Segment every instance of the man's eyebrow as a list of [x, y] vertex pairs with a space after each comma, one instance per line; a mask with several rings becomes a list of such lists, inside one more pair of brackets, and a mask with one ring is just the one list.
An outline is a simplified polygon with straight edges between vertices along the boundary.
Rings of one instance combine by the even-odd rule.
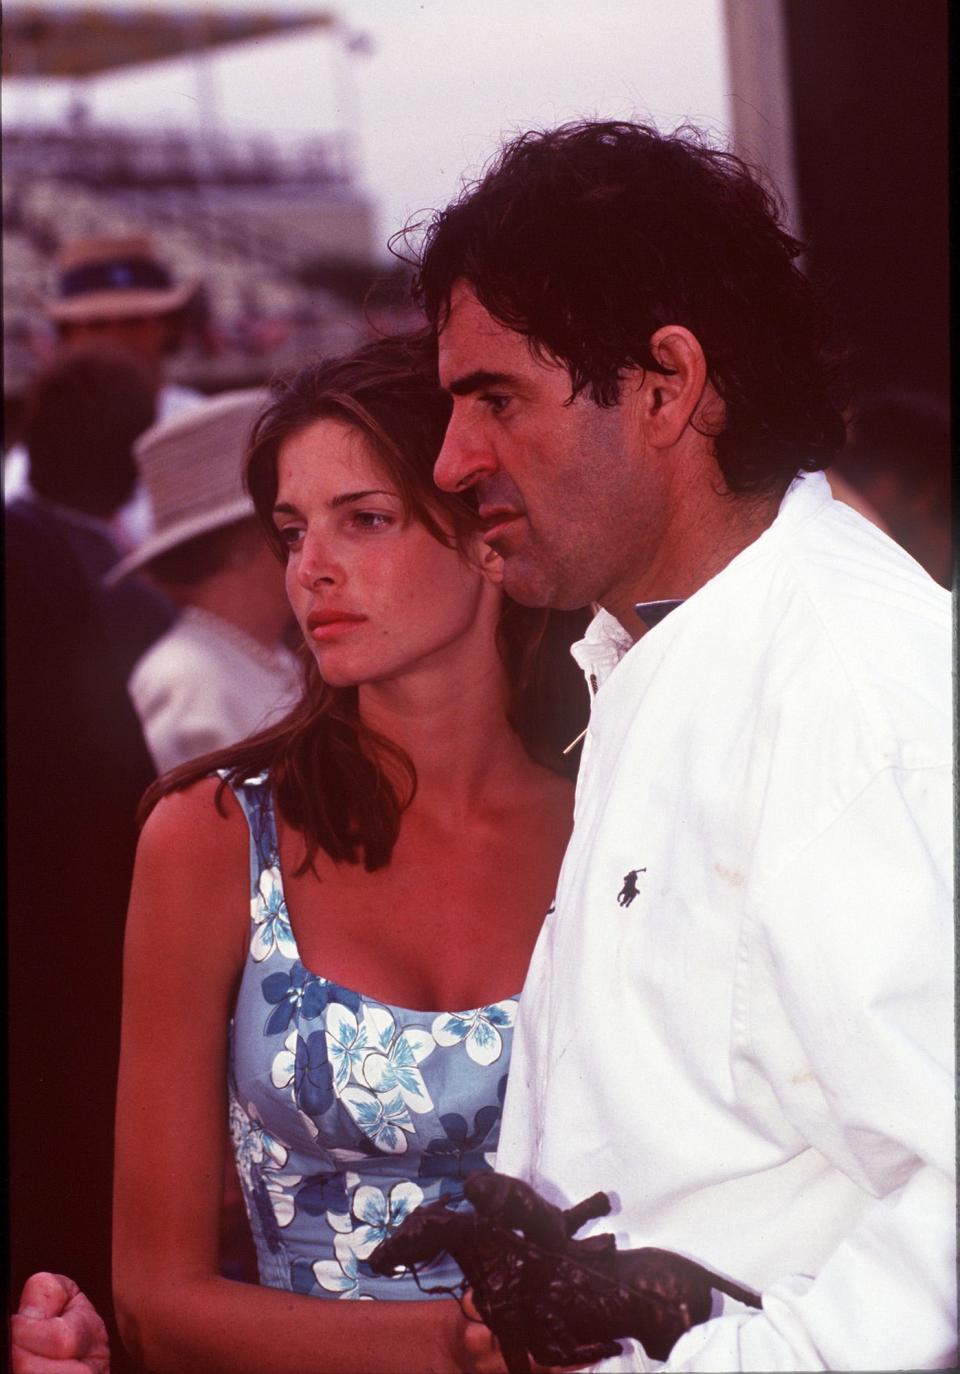
[[508, 373], [490, 371], [480, 369], [464, 375], [455, 379], [444, 388], [452, 395], [457, 396], [467, 395], [493, 386], [516, 385], [517, 379]]

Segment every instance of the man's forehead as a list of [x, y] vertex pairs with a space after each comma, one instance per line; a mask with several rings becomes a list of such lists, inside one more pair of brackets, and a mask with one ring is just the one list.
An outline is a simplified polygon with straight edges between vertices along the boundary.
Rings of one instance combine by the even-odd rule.
[[467, 337], [476, 334], [484, 338], [494, 339], [508, 335], [522, 340], [522, 336], [509, 329], [494, 318], [478, 298], [472, 285], [463, 279], [457, 279], [451, 290], [448, 305], [439, 330], [440, 346], [454, 347]]
[[558, 365], [541, 358], [535, 351], [526, 335], [512, 329], [494, 318], [478, 299], [472, 286], [462, 279], [455, 282], [451, 290], [448, 310], [438, 331], [440, 381], [446, 388], [466, 374], [480, 371], [529, 373], [531, 369], [556, 370]]

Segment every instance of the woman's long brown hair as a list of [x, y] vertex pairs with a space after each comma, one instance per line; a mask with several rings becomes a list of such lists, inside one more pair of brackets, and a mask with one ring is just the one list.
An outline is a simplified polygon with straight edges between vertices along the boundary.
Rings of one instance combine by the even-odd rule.
[[[288, 825], [302, 832], [306, 843], [306, 869], [321, 848], [335, 861], [362, 862], [369, 872], [388, 864], [404, 811], [417, 791], [414, 763], [398, 746], [366, 725], [358, 713], [357, 688], [333, 688], [323, 681], [313, 659], [304, 646], [304, 692], [297, 706], [277, 723], [239, 743], [205, 755], [169, 771], [146, 791], [137, 816], [142, 824], [159, 799], [221, 769], [232, 783], [269, 770], [280, 814]], [[396, 485], [408, 513], [448, 547], [463, 547], [466, 536], [480, 527], [471, 497], [442, 492], [432, 484], [432, 471], [450, 415], [450, 399], [437, 385], [435, 343], [425, 334], [372, 341], [346, 357], [320, 361], [273, 385], [271, 401], [254, 426], [246, 461], [246, 482], [268, 541], [282, 560], [287, 556], [273, 521], [279, 450], [284, 441], [321, 418], [336, 418], [352, 424], [370, 442]], [[583, 633], [588, 612], [559, 612], [523, 607], [505, 596], [496, 638], [510, 686], [507, 716], [532, 759], [573, 777], [577, 762], [560, 751], [586, 724], [587, 704], [582, 677], [569, 655], [569, 644]], [[226, 784], [223, 780], [216, 795], [219, 806]]]

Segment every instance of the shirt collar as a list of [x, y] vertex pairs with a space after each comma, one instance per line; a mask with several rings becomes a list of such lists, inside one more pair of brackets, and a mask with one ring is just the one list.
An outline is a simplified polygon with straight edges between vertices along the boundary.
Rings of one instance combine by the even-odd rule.
[[[595, 693], [635, 642], [614, 616], [601, 608], [588, 626], [583, 639], [571, 645], [571, 654], [588, 678], [591, 690]], [[722, 576], [732, 564], [747, 556], [762, 542], [775, 533], [779, 535], [816, 513], [833, 499], [827, 479], [822, 472], [800, 473], [794, 478], [783, 497], [776, 517], [766, 531], [715, 576]]]
[[570, 652], [587, 677], [592, 691], [596, 692], [634, 643], [632, 638], [613, 615], [601, 608], [590, 623], [582, 639], [572, 644]]

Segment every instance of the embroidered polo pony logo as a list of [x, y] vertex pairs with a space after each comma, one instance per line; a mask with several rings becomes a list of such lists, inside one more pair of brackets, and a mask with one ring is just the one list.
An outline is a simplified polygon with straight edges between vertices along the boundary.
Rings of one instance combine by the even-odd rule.
[[628, 871], [624, 878], [622, 888], [617, 897], [618, 903], [624, 907], [629, 907], [633, 900], [638, 895], [637, 880], [639, 874], [647, 872], [645, 868]]

